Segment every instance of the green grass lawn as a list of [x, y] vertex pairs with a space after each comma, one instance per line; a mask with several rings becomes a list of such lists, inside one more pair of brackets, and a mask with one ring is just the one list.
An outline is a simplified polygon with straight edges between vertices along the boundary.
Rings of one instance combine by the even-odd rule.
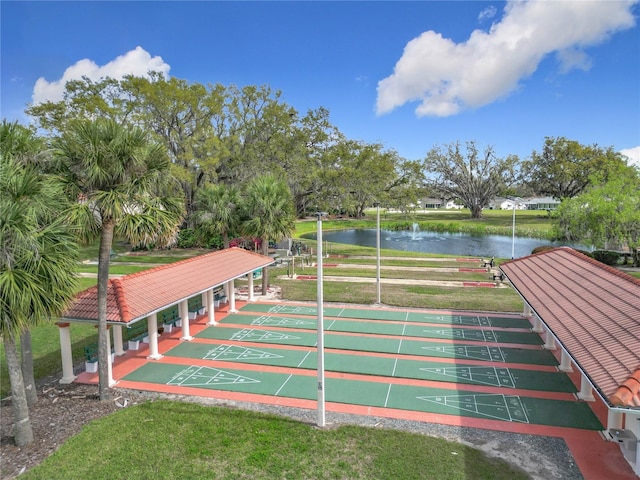
[[480, 451], [457, 443], [413, 433], [345, 425], [335, 429], [318, 429], [308, 424], [280, 417], [220, 407], [206, 407], [184, 402], [155, 401], [128, 408], [89, 424], [40, 465], [22, 475], [25, 480], [46, 479], [171, 479], [401, 479], [472, 479], [516, 480], [529, 478], [525, 473], [501, 460], [487, 457]]

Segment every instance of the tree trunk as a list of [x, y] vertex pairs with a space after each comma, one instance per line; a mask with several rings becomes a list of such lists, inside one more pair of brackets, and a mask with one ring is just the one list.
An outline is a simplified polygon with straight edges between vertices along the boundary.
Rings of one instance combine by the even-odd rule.
[[114, 224], [113, 220], [103, 220], [100, 242], [98, 265], [98, 362], [99, 384], [99, 395], [101, 401], [105, 401], [110, 400], [111, 396], [109, 388], [109, 380], [108, 369], [110, 358], [110, 353], [108, 350], [107, 336], [109, 333], [107, 329], [107, 291], [109, 276], [109, 270], [110, 254], [113, 241]]
[[229, 247], [229, 237], [227, 232], [225, 230], [222, 235], [223, 243], [223, 247], [224, 249], [228, 249]]
[[[262, 272], [262, 295], [265, 296], [267, 295], [269, 282], [268, 273], [268, 267], [263, 267]], [[263, 239], [262, 251], [263, 255], [268, 256], [268, 239]]]
[[479, 206], [474, 206], [472, 207], [471, 208], [471, 218], [476, 219], [482, 218], [482, 208]]
[[23, 446], [33, 441], [33, 433], [29, 416], [29, 412], [21, 367], [18, 358], [15, 337], [11, 334], [6, 334], [4, 338], [5, 353], [7, 361], [8, 372], [11, 386], [12, 398], [12, 403], [14, 415], [14, 441], [17, 446]]
[[30, 330], [27, 330], [22, 333], [20, 342], [21, 348], [21, 366], [25, 391], [26, 393], [26, 399], [29, 406], [35, 405], [38, 399], [37, 394], [34, 375], [32, 347]]

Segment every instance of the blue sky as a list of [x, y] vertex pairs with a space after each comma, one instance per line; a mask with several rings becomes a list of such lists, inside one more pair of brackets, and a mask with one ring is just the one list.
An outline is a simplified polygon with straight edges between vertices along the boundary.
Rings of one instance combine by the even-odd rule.
[[449, 2], [79, 2], [21, 2], [1, 1], [1, 112], [4, 119], [27, 121], [23, 111], [27, 103], [59, 98], [65, 81], [85, 74], [93, 78], [145, 73], [150, 67], [192, 82], [249, 85], [268, 85], [283, 92], [283, 99], [303, 115], [308, 109], [327, 108], [335, 125], [350, 139], [381, 143], [408, 159], [421, 159], [433, 146], [474, 139], [481, 147], [492, 145], [500, 157], [515, 153], [525, 159], [534, 150], [541, 151], [545, 136], [563, 136], [581, 143], [610, 146], [640, 163], [640, 6], [637, 1]]

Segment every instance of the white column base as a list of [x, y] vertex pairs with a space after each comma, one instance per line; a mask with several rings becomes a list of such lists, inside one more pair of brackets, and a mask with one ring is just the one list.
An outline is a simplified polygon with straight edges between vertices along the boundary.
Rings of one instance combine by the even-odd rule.
[[544, 332], [543, 331], [542, 321], [536, 316], [534, 316], [533, 321], [533, 326], [532, 331], [538, 333]]
[[556, 350], [556, 346], [555, 339], [552, 334], [549, 330], [546, 330], [545, 337], [545, 343], [543, 346], [544, 349], [549, 350]]
[[158, 360], [164, 357], [163, 356], [162, 354], [156, 354], [154, 355], [150, 355], [146, 357], [147, 359], [154, 360]]
[[573, 370], [571, 364], [571, 359], [569, 355], [567, 354], [565, 350], [562, 350], [561, 358], [561, 362], [559, 367], [559, 371], [566, 372], [572, 372]]
[[593, 391], [591, 386], [587, 379], [583, 375], [581, 379], [581, 387], [580, 391], [577, 395], [578, 398], [584, 401], [590, 401], [588, 402], [595, 401], [593, 395]]

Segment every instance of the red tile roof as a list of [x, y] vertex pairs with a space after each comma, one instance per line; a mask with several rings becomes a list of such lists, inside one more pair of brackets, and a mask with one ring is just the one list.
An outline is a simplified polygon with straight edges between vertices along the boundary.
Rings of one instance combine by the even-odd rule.
[[640, 280], [594, 260], [572, 249], [563, 247], [507, 262], [499, 266], [507, 278], [540, 318], [545, 323], [611, 406], [640, 407], [640, 316]]
[[[175, 304], [182, 300], [196, 295], [226, 282], [273, 263], [271, 258], [239, 248], [229, 248], [140, 272], [109, 280], [107, 297], [107, 322], [128, 323]], [[79, 293], [61, 317], [64, 320], [97, 321], [97, 285]]]

